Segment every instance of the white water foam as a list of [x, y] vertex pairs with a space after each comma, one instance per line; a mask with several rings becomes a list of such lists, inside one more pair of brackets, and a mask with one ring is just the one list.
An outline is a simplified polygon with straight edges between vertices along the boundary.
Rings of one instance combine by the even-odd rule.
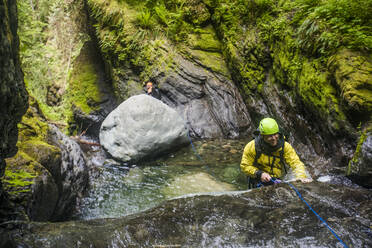
[[317, 179], [318, 182], [330, 182], [332, 179], [332, 177], [328, 175], [324, 176], [322, 176]]

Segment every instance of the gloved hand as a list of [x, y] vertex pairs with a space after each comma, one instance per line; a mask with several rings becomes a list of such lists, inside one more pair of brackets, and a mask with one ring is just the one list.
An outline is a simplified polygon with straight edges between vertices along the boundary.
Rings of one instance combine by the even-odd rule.
[[264, 172], [261, 174], [261, 181], [263, 182], [267, 182], [271, 181], [271, 177], [268, 173]]

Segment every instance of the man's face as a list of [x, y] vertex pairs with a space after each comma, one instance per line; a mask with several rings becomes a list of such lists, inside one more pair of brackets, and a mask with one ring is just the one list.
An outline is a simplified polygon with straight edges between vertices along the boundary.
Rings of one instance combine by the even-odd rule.
[[278, 144], [279, 136], [279, 135], [277, 132], [276, 134], [268, 135], [263, 135], [263, 140], [270, 145], [274, 147], [275, 146]]
[[146, 85], [146, 87], [147, 89], [152, 88], [153, 85], [152, 82], [148, 82]]

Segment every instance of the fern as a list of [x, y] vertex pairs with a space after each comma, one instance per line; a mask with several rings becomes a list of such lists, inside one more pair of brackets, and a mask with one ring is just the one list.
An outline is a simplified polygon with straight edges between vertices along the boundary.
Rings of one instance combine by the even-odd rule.
[[161, 24], [162, 24], [168, 27], [172, 20], [169, 20], [168, 17], [168, 12], [165, 6], [166, 5], [160, 4], [154, 8], [156, 14]]
[[146, 9], [142, 11], [141, 12], [138, 16], [137, 19], [138, 24], [143, 28], [147, 29], [151, 29], [153, 26], [153, 25], [152, 21], [151, 16], [152, 18], [151, 13], [148, 9]]
[[295, 7], [299, 10], [294, 17], [294, 22], [299, 24], [297, 34], [297, 44], [303, 51], [312, 55], [330, 55], [338, 48], [342, 46], [357, 50], [368, 51], [372, 51], [372, 19], [369, 14], [372, 13], [372, 1], [368, 0], [351, 1], [341, 0], [320, 1], [302, 0], [295, 1]]

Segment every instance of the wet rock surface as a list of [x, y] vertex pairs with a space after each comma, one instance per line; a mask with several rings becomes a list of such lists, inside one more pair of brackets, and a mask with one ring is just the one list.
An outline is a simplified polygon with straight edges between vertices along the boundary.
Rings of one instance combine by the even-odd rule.
[[[99, 219], [88, 221], [57, 223], [31, 223], [19, 226], [19, 230], [2, 235], [2, 243], [6, 242], [21, 246], [34, 247], [74, 247], [78, 243], [80, 247], [150, 247], [156, 245], [177, 245], [183, 247], [333, 247], [340, 246], [339, 242], [298, 197], [295, 192], [287, 184], [279, 184], [274, 186], [243, 192], [218, 195], [203, 195], [171, 200], [144, 212], [117, 219]], [[368, 247], [372, 245], [371, 237], [372, 233], [370, 228], [372, 215], [370, 207], [372, 199], [371, 191], [363, 189], [325, 183], [314, 182], [309, 184], [294, 183], [304, 199], [324, 218], [331, 227], [349, 247]]]
[[134, 161], [138, 161], [154, 157], [188, 143], [187, 132], [184, 121], [175, 111], [160, 101], [150, 96], [142, 94], [130, 98], [124, 102], [109, 115], [102, 124], [100, 132], [100, 141], [102, 145], [114, 158], [124, 162]]
[[88, 186], [89, 180], [89, 174], [88, 167], [90, 163], [86, 159], [79, 145], [72, 139], [62, 133], [59, 129], [54, 126], [50, 126], [49, 135], [50, 141], [61, 150], [61, 163], [56, 168], [50, 168], [52, 172], [58, 187], [59, 198], [54, 211], [52, 219], [55, 220], [63, 220], [71, 216], [74, 211], [78, 201], [83, 195]]

